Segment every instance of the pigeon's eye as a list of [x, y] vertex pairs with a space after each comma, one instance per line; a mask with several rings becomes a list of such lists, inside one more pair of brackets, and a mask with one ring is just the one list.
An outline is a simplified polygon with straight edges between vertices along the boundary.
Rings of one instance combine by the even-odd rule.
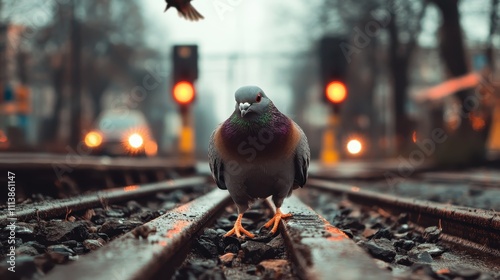
[[256, 102], [259, 103], [261, 101], [262, 97], [263, 96], [259, 93], [256, 98]]

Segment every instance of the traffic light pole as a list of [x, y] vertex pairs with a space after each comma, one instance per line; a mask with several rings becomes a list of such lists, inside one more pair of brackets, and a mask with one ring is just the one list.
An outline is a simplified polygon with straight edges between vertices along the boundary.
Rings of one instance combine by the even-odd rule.
[[340, 156], [338, 150], [337, 140], [339, 121], [339, 115], [338, 110], [331, 109], [328, 118], [328, 123], [326, 128], [323, 134], [321, 155], [321, 162], [324, 164], [333, 164], [339, 162]]
[[179, 109], [181, 120], [178, 142], [178, 152], [181, 160], [192, 161], [195, 156], [195, 141], [194, 118], [192, 112], [192, 104], [195, 100], [196, 94], [194, 83], [198, 77], [198, 45], [175, 45], [172, 52], [173, 72], [173, 84], [172, 93], [174, 101], [179, 105]]
[[345, 101], [349, 91], [347, 85], [347, 81], [348, 63], [341, 47], [343, 42], [348, 41], [346, 37], [333, 36], [326, 36], [319, 40], [318, 48], [320, 72], [320, 76], [322, 85], [322, 100], [329, 105], [328, 123], [323, 135], [321, 155], [320, 155], [322, 163], [327, 164], [334, 164], [340, 160], [339, 146], [337, 142], [339, 133], [340, 113], [340, 108]]
[[192, 115], [190, 106], [180, 106], [181, 125], [179, 134], [178, 149], [180, 156], [180, 160], [190, 160], [194, 159], [195, 144], [194, 119]]

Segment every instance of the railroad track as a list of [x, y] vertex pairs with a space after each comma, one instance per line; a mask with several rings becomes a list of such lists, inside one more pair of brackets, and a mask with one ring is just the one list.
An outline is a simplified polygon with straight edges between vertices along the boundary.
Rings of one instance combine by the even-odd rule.
[[443, 182], [448, 183], [452, 182], [457, 183], [465, 183], [477, 185], [484, 187], [500, 188], [500, 173], [496, 170], [478, 170], [468, 170], [465, 172], [432, 172], [421, 174], [421, 178], [428, 181], [435, 182]]
[[[101, 248], [97, 248], [66, 266], [57, 266], [46, 274], [46, 279], [66, 279], [69, 274], [75, 279], [132, 279], [167, 278], [179, 272], [174, 269], [183, 262], [186, 251], [205, 228], [212, 226], [214, 221], [233, 203], [227, 192], [215, 188], [211, 191], [189, 203], [183, 204], [111, 241]], [[294, 213], [294, 219], [281, 224], [282, 240], [287, 246], [286, 261], [292, 263], [288, 277], [292, 279], [298, 276], [304, 279], [325, 279], [334, 272], [357, 279], [367, 279], [365, 274], [371, 275], [372, 279], [389, 279], [389, 273], [379, 269], [370, 257], [359, 248], [343, 233], [331, 225], [293, 196], [282, 209]], [[194, 177], [143, 186], [130, 186], [119, 190], [105, 191], [90, 195], [26, 206], [18, 211], [16, 217], [20, 221], [24, 221], [59, 218], [59, 223], [68, 223], [68, 213], [86, 213], [86, 210], [95, 207], [103, 207], [103, 199], [107, 205], [141, 198], [160, 191], [170, 191], [206, 183], [206, 177]], [[266, 245], [274, 237], [263, 235], [264, 239], [243, 242]], [[258, 215], [271, 214], [271, 202], [261, 206], [267, 210], [258, 209]], [[239, 242], [236, 238], [228, 237], [231, 242]], [[346, 261], [346, 256], [357, 261], [353, 262]], [[251, 261], [260, 261], [260, 256]]]
[[[0, 267], [0, 278], [5, 279], [37, 278], [48, 272], [57, 264], [63, 264], [100, 248], [119, 236], [163, 214], [167, 211], [205, 193], [208, 186], [206, 177], [197, 176], [141, 185], [133, 185], [116, 189], [104, 190], [91, 194], [83, 195], [65, 199], [49, 200], [38, 203], [18, 204], [15, 209], [4, 209], [0, 211], [0, 226], [4, 230], [0, 231], [2, 243], [0, 249], [3, 258], [12, 253], [9, 244], [3, 240], [8, 241], [9, 234], [14, 237], [16, 249], [18, 274], [11, 274], [4, 266]], [[15, 220], [15, 229], [9, 224]], [[14, 212], [12, 216], [9, 211]]]
[[[444, 279], [458, 277], [477, 279], [481, 276], [487, 279], [500, 279], [500, 213], [494, 211], [395, 196], [351, 185], [336, 183], [326, 180], [310, 179], [307, 186], [314, 191], [300, 190], [298, 194], [305, 201], [321, 213], [331, 222], [344, 230], [356, 241], [376, 258], [384, 260], [390, 270], [398, 270], [402, 265], [410, 267], [415, 264], [428, 265], [426, 275], [432, 279]], [[334, 210], [327, 205], [341, 205]], [[413, 275], [404, 274], [403, 280]], [[387, 248], [386, 252], [375, 251]], [[452, 267], [456, 274], [449, 272]], [[463, 276], [468, 273], [474, 276]], [[420, 234], [415, 237], [415, 232]]]
[[[132, 233], [123, 236], [106, 247], [71, 264], [56, 270], [48, 275], [46, 279], [62, 279], [70, 273], [74, 279], [137, 279], [162, 278], [167, 279], [174, 273], [173, 268], [182, 261], [182, 252], [193, 240], [198, 232], [212, 222], [214, 217], [224, 208], [231, 204], [231, 200], [227, 192], [216, 189], [205, 195], [189, 203], [179, 207], [144, 225], [144, 227], [153, 231], [145, 238], [138, 238]], [[293, 220], [281, 224], [281, 230], [293, 263], [294, 275], [304, 279], [329, 279], [333, 273], [344, 279], [389, 279], [389, 273], [378, 268], [370, 257], [359, 248], [342, 232], [334, 227], [295, 197], [291, 197], [283, 209], [295, 214]]]
[[[51, 201], [35, 205], [27, 205], [17, 211], [18, 221], [38, 222], [55, 218], [64, 223], [78, 222], [93, 208], [98, 207], [98, 211], [115, 216], [117, 208], [101, 209], [113, 204], [127, 205], [130, 200], [149, 201], [151, 196], [160, 192], [170, 193], [202, 185], [211, 190], [204, 194], [197, 188], [194, 201], [177, 203], [175, 208], [159, 211], [159, 215], [120, 232], [125, 234], [113, 238], [77, 257], [70, 252], [64, 254], [75, 260], [64, 266], [58, 266], [44, 271], [46, 279], [67, 279], [68, 274], [75, 279], [183, 279], [187, 277], [258, 279], [264, 278], [297, 279], [332, 279], [333, 274], [339, 279], [399, 279], [399, 274], [391, 274], [390, 270], [407, 268], [408, 274], [415, 276], [422, 272], [413, 266], [425, 264], [428, 260], [422, 259], [400, 258], [405, 250], [399, 248], [397, 244], [407, 244], [400, 233], [391, 233], [381, 224], [393, 219], [394, 225], [411, 227], [403, 233], [411, 236], [415, 247], [435, 245], [429, 249], [434, 259], [445, 258], [434, 251], [444, 246], [456, 258], [473, 256], [488, 259], [487, 265], [478, 265], [462, 269], [447, 268], [452, 262], [440, 261], [438, 267], [427, 268], [428, 277], [461, 277], [467, 273], [484, 277], [500, 277], [495, 271], [500, 263], [500, 215], [494, 212], [394, 197], [324, 180], [310, 179], [307, 186], [291, 197], [285, 200], [282, 210], [293, 214], [293, 218], [281, 222], [278, 236], [272, 236], [260, 227], [273, 213], [272, 202], [259, 203], [245, 214], [244, 226], [256, 234], [257, 238], [244, 240], [222, 236], [233, 224], [235, 216], [235, 210], [227, 191], [218, 190], [215, 186], [206, 187], [210, 179], [204, 176], [191, 177], [144, 185], [134, 185], [115, 190], [105, 191], [63, 200]], [[325, 198], [324, 194], [340, 196], [351, 203], [370, 208], [376, 208], [376, 214], [381, 216], [378, 227], [356, 233], [356, 225], [352, 228], [339, 224], [320, 208], [310, 203], [321, 215], [301, 201], [309, 201], [305, 193], [324, 192], [319, 198]], [[374, 252], [383, 238], [393, 245], [392, 257], [386, 258]], [[102, 230], [105, 226], [101, 223], [93, 227], [98, 235], [87, 235], [102, 241]], [[349, 209], [350, 213], [358, 211], [360, 216], [374, 216], [361, 207], [357, 210]], [[40, 276], [38, 267], [33, 274], [24, 278]], [[438, 229], [433, 232], [427, 232], [430, 226]], [[342, 205], [342, 200], [337, 200], [334, 205]], [[79, 240], [71, 243], [90, 242], [86, 240]], [[68, 240], [55, 242], [69, 244]], [[119, 220], [124, 220], [128, 217], [122, 215]], [[401, 214], [406, 218], [401, 223]], [[73, 221], [67, 219], [73, 215]]]
[[349, 200], [357, 204], [375, 206], [380, 208], [396, 217], [403, 213], [408, 214], [409, 220], [413, 223], [423, 228], [439, 225], [443, 234], [442, 237], [465, 245], [492, 252], [490, 253], [500, 256], [500, 213], [492, 211], [478, 209], [407, 198], [403, 198], [374, 192], [367, 190], [363, 190], [358, 187], [334, 183], [328, 181], [311, 179], [308, 186], [343, 195]]
[[[66, 155], [46, 154], [6, 154], [0, 155], [0, 175], [9, 172], [16, 174], [16, 197], [21, 198], [29, 198], [34, 194], [42, 194], [57, 198], [76, 196], [87, 191], [96, 191], [102, 189], [138, 184], [143, 184], [195, 175], [195, 162], [191, 160], [180, 160], [160, 158], [102, 157], [92, 156], [81, 156], [74, 152]], [[7, 177], [0, 177], [0, 184], [7, 185]], [[7, 199], [5, 192], [0, 192], [0, 198], [2, 202]]]
[[382, 193], [390, 194], [401, 197], [414, 198], [441, 203], [489, 210], [500, 211], [500, 176], [496, 169], [476, 169], [457, 171], [445, 171], [421, 172], [413, 174], [414, 176], [405, 177], [396, 172], [390, 171], [378, 171], [379, 177], [374, 176], [370, 178], [364, 177], [359, 178], [354, 176], [342, 179], [337, 179], [334, 174], [316, 173], [312, 173], [310, 177], [317, 179], [325, 180], [358, 186], [362, 189], [367, 189]]
[[95, 193], [64, 199], [51, 200], [40, 203], [27, 204], [18, 206], [14, 216], [9, 216], [6, 209], [0, 212], [0, 220], [6, 220], [9, 218], [14, 218], [19, 221], [27, 221], [33, 219], [44, 219], [57, 218], [68, 214], [69, 211], [74, 212], [81, 211], [101, 206], [105, 204], [117, 203], [131, 200], [153, 195], [158, 192], [171, 191], [190, 187], [207, 183], [207, 178], [200, 176], [194, 176], [192, 177], [165, 181], [156, 183], [141, 185], [132, 185], [121, 188], [99, 191]]

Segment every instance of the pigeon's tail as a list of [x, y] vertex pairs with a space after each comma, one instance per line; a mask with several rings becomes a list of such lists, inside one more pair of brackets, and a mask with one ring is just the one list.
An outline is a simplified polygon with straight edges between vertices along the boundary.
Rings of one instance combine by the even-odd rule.
[[189, 3], [183, 11], [180, 11], [180, 15], [185, 18], [192, 21], [197, 21], [205, 18]]

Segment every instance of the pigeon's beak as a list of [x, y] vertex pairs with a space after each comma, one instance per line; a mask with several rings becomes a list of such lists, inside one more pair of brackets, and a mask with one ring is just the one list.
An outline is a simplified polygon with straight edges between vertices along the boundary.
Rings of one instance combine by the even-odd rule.
[[239, 103], [239, 108], [241, 115], [241, 117], [244, 117], [249, 111], [250, 104], [247, 102], [243, 103]]

